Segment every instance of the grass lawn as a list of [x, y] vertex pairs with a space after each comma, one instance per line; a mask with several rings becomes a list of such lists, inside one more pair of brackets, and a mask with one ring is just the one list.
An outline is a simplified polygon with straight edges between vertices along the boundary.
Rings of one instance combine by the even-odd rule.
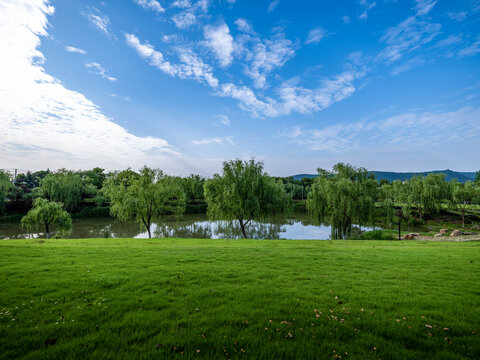
[[82, 240], [16, 240], [0, 241], [0, 359], [67, 359], [71, 358], [106, 359], [224, 358], [287, 359], [480, 359], [480, 242], [318, 241], [206, 240], [180, 239], [86, 239]]

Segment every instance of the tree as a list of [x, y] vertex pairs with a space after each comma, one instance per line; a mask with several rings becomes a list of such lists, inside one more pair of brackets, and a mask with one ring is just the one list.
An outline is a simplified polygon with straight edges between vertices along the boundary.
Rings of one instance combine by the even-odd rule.
[[10, 190], [13, 186], [10, 180], [10, 176], [6, 173], [4, 171], [0, 171], [0, 213], [3, 213], [5, 209], [5, 200]]
[[204, 187], [205, 179], [198, 175], [191, 174], [190, 176], [182, 179], [182, 184], [188, 201], [190, 201], [195, 204], [200, 200], [204, 198]]
[[110, 209], [111, 213], [122, 221], [135, 220], [141, 225], [143, 224], [148, 232], [149, 238], [151, 238], [151, 223], [153, 217], [169, 214], [180, 215], [185, 212], [186, 198], [181, 185], [177, 179], [167, 176], [160, 170], [144, 167], [137, 176], [123, 172], [117, 174], [107, 180], [106, 189], [107, 196], [109, 196], [111, 205]]
[[283, 214], [289, 209], [290, 202], [282, 184], [276, 181], [265, 173], [262, 162], [256, 162], [252, 159], [248, 161], [242, 161], [238, 159], [224, 162], [223, 167], [222, 175], [215, 174], [213, 178], [206, 181], [204, 187], [205, 199], [208, 205], [208, 215], [211, 220], [221, 220], [238, 221], [244, 238], [247, 238], [246, 231], [246, 226], [252, 221], [260, 221], [265, 220], [271, 217]]
[[331, 216], [333, 238], [345, 238], [351, 231], [352, 224], [357, 224], [361, 226], [374, 221], [375, 217], [375, 201], [377, 198], [378, 184], [372, 175], [364, 168], [356, 168], [348, 164], [338, 163], [333, 168], [333, 173], [322, 169], [318, 169], [319, 176], [315, 179], [307, 199], [307, 208], [312, 215], [319, 221], [324, 221], [326, 216]]
[[43, 178], [40, 182], [40, 186], [38, 195], [51, 201], [56, 202], [61, 202], [64, 206], [66, 210], [70, 212], [76, 209], [82, 200], [82, 196], [85, 191], [81, 176], [73, 172], [62, 169], [55, 173], [50, 173]]
[[21, 226], [29, 231], [37, 230], [40, 227], [44, 227], [47, 240], [50, 238], [50, 226], [55, 225], [60, 233], [64, 236], [69, 234], [72, 228], [72, 223], [70, 215], [63, 209], [63, 204], [56, 202], [52, 202], [42, 198], [38, 198], [34, 201], [33, 208], [21, 220]]
[[474, 182], [478, 185], [480, 185], [480, 170], [475, 173], [475, 178]]
[[462, 215], [462, 227], [466, 226], [465, 225], [465, 214], [468, 207], [470, 205], [474, 202], [479, 195], [477, 188], [473, 182], [470, 181], [463, 184], [455, 182], [453, 184], [452, 203], [454, 207], [459, 209]]

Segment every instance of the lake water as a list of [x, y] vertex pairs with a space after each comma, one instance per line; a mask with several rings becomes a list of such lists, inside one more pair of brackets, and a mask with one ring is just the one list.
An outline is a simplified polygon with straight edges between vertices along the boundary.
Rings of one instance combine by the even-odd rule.
[[[234, 239], [241, 238], [241, 231], [238, 222], [218, 221], [209, 221], [205, 215], [186, 215], [181, 218], [167, 217], [157, 220], [151, 225], [152, 237], [210, 238], [215, 239]], [[315, 224], [307, 214], [298, 214], [293, 217], [289, 217], [267, 223], [252, 223], [248, 225], [246, 230], [248, 238], [261, 239], [329, 239], [331, 234], [331, 227], [327, 224]], [[73, 230], [69, 238], [90, 238], [121, 237], [148, 238], [145, 228], [133, 222], [125, 223], [113, 218], [89, 218], [85, 219], [73, 219]], [[0, 239], [31, 238], [44, 237], [44, 233], [26, 233], [17, 223], [0, 223]]]

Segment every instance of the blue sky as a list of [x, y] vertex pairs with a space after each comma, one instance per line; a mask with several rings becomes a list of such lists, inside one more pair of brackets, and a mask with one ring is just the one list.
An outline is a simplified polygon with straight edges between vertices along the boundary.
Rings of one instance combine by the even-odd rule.
[[414, 171], [450, 168], [461, 171], [477, 171], [480, 166], [480, 0], [365, 0], [337, 1], [157, 0], [89, 1], [5, 0], [0, 5], [0, 119], [1, 168], [42, 169], [103, 167], [108, 169], [139, 168], [145, 164], [163, 169], [172, 174], [198, 173], [209, 176], [220, 169], [222, 161], [235, 158], [263, 160], [269, 174], [283, 176], [299, 173], [314, 173], [317, 167], [329, 168], [339, 160], [374, 170]]

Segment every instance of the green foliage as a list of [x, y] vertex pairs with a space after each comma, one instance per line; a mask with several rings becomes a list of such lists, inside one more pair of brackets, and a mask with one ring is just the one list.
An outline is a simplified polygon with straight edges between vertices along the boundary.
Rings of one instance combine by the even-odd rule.
[[350, 233], [352, 224], [365, 225], [375, 219], [375, 201], [377, 197], [378, 185], [372, 176], [363, 168], [356, 168], [348, 164], [338, 163], [333, 168], [333, 173], [322, 169], [318, 170], [319, 174], [311, 188], [307, 201], [307, 207], [309, 211], [314, 217], [320, 221], [324, 220], [325, 216], [331, 216], [332, 228], [332, 238], [345, 238]]
[[475, 178], [474, 182], [478, 185], [480, 185], [480, 170], [475, 173]]
[[363, 233], [359, 236], [356, 238], [359, 240], [393, 240], [397, 239], [396, 235], [393, 231], [379, 230], [373, 230], [371, 231], [367, 231]]
[[34, 202], [33, 207], [21, 221], [21, 226], [28, 231], [35, 231], [42, 227], [45, 229], [46, 238], [50, 238], [50, 226], [55, 225], [57, 232], [63, 236], [67, 236], [71, 231], [72, 227], [72, 223], [70, 215], [63, 209], [63, 205], [58, 202], [54, 202], [41, 198], [37, 198]]
[[462, 215], [462, 227], [466, 226], [465, 225], [465, 214], [469, 206], [473, 204], [478, 204], [480, 201], [480, 188], [472, 182], [467, 182], [464, 184], [453, 182], [452, 181], [451, 185], [453, 189], [452, 194], [452, 200], [451, 202], [452, 206], [460, 211]]
[[306, 202], [294, 202], [293, 205], [293, 212], [296, 213], [306, 213], [307, 211]]
[[229, 161], [223, 163], [223, 170], [222, 175], [215, 174], [212, 179], [207, 180], [204, 187], [205, 199], [208, 205], [208, 216], [213, 220], [238, 220], [244, 237], [247, 237], [245, 227], [252, 221], [258, 221], [283, 214], [290, 209], [290, 202], [282, 184], [276, 181], [265, 173], [261, 162], [256, 162], [252, 159], [249, 161], [242, 161], [237, 159]]
[[105, 191], [110, 200], [111, 206], [110, 208], [111, 214], [123, 221], [134, 220], [145, 226], [150, 238], [151, 238], [151, 231], [150, 229], [153, 217], [169, 214], [180, 215], [185, 212], [186, 198], [180, 181], [176, 178], [170, 177], [166, 175], [160, 170], [144, 167], [139, 174], [134, 175], [130, 172], [121, 172], [107, 180]]
[[44, 178], [40, 182], [39, 196], [53, 202], [60, 202], [64, 204], [66, 210], [70, 212], [75, 211], [82, 200], [82, 196], [86, 190], [83, 183], [80, 175], [73, 172], [62, 169], [55, 173], [50, 173]]
[[187, 200], [193, 202], [193, 205], [200, 200], [204, 199], [204, 187], [205, 179], [198, 175], [191, 174], [190, 176], [185, 178], [181, 179], [182, 184]]
[[3, 214], [5, 209], [5, 200], [9, 191], [10, 191], [13, 186], [11, 182], [10, 183], [10, 178], [8, 174], [7, 175], [4, 171], [0, 171], [0, 214]]

